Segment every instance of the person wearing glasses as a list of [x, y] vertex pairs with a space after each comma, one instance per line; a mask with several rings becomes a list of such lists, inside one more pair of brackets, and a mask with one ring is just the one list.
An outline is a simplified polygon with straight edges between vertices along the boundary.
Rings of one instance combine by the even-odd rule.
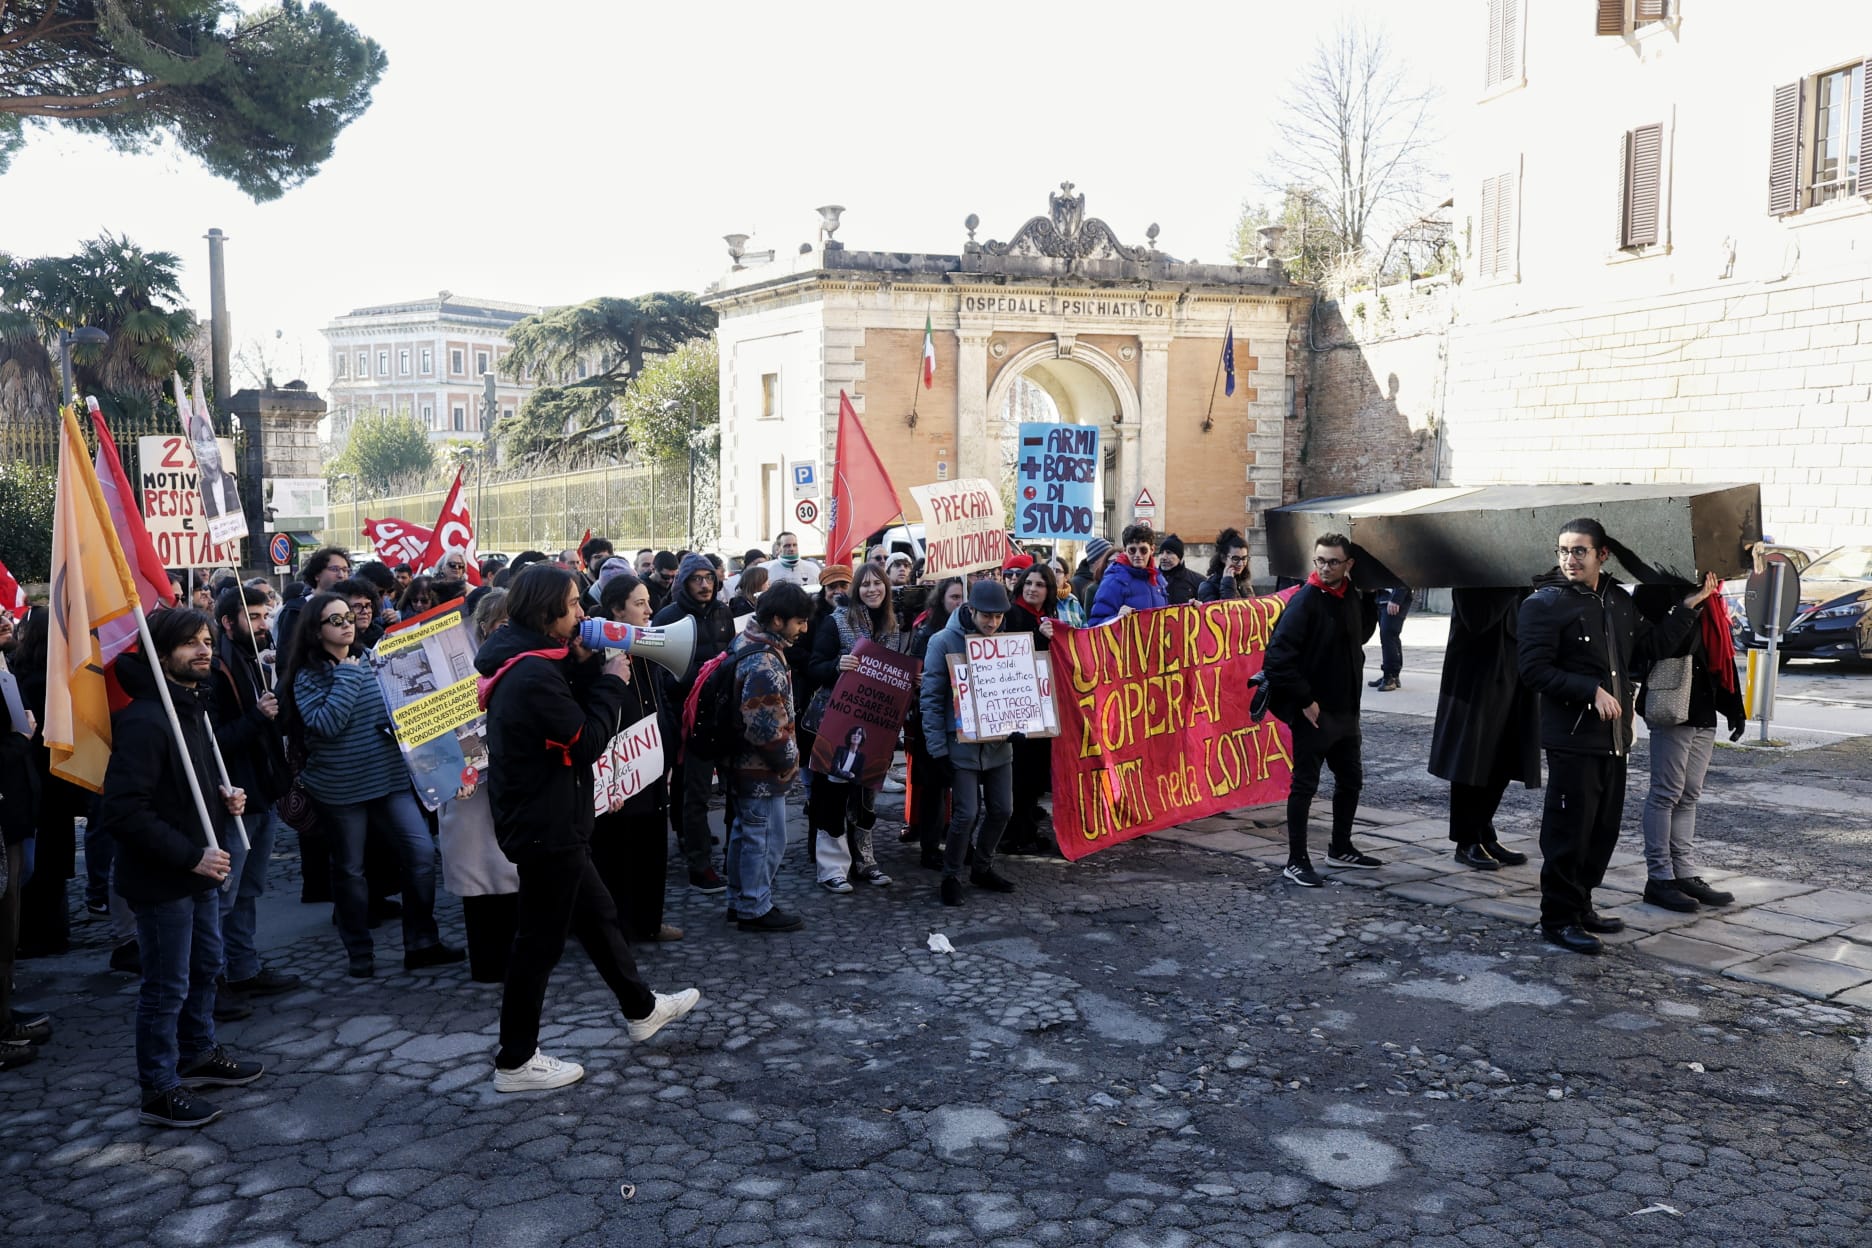
[[1313, 869], [1308, 846], [1308, 817], [1319, 787], [1322, 764], [1330, 768], [1334, 778], [1332, 829], [1327, 858], [1331, 866], [1373, 870], [1383, 862], [1356, 849], [1350, 836], [1362, 788], [1361, 736], [1359, 718], [1365, 645], [1377, 627], [1375, 595], [1354, 590], [1350, 576], [1354, 564], [1349, 537], [1329, 532], [1315, 541], [1312, 575], [1290, 600], [1277, 621], [1264, 662], [1274, 713], [1290, 724], [1293, 736], [1292, 784], [1287, 806], [1289, 854], [1283, 877], [1299, 887], [1320, 888], [1324, 882]]
[[1196, 593], [1199, 602], [1225, 601], [1252, 596], [1252, 586], [1249, 579], [1249, 550], [1247, 540], [1239, 530], [1225, 527], [1218, 535], [1207, 575]]
[[1518, 667], [1521, 680], [1540, 696], [1541, 744], [1547, 755], [1548, 783], [1541, 824], [1541, 929], [1548, 942], [1582, 955], [1604, 952], [1599, 936], [1623, 930], [1624, 922], [1593, 909], [1591, 892], [1600, 885], [1617, 841], [1624, 803], [1634, 706], [1633, 665], [1678, 654], [1699, 622], [1698, 609], [1719, 587], [1714, 572], [1654, 624], [1604, 568], [1611, 555], [1611, 540], [1598, 520], [1584, 517], [1567, 523], [1557, 537], [1557, 567], [1535, 579], [1536, 589], [1518, 612]]
[[356, 619], [354, 639], [361, 650], [372, 650], [385, 633], [385, 625], [377, 619], [376, 607], [378, 596], [374, 586], [362, 577], [352, 577], [338, 583], [331, 591], [344, 597]]
[[404, 965], [407, 970], [461, 962], [466, 954], [441, 942], [434, 917], [436, 848], [411, 786], [410, 773], [392, 733], [386, 706], [375, 675], [359, 658], [358, 619], [346, 598], [332, 591], [312, 594], [287, 654], [280, 685], [290, 756], [305, 759], [299, 778], [314, 800], [331, 843], [333, 901], [351, 977], [368, 978], [376, 972], [369, 921], [365, 857], [367, 832], [373, 830], [392, 844], [401, 864]]
[[1134, 611], [1166, 607], [1169, 603], [1161, 573], [1153, 558], [1156, 545], [1155, 534], [1149, 525], [1135, 522], [1124, 530], [1122, 536], [1123, 553], [1112, 559], [1101, 580], [1089, 616], [1089, 624], [1094, 627], [1120, 619]]

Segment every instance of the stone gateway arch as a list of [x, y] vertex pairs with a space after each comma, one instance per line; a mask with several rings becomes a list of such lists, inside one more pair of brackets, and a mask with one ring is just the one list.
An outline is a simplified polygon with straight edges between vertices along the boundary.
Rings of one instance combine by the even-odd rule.
[[[705, 298], [719, 313], [722, 409], [722, 549], [765, 547], [783, 528], [799, 532], [803, 551], [824, 549], [825, 489], [805, 499], [795, 487], [793, 465], [811, 462], [824, 482], [834, 453], [839, 391], [848, 392], [913, 521], [919, 518], [909, 487], [962, 476], [1010, 483], [1014, 421], [1056, 419], [1100, 429], [1102, 532], [1115, 539], [1142, 495], [1155, 505], [1153, 526], [1201, 546], [1227, 525], [1249, 531], [1257, 575], [1266, 576], [1260, 514], [1289, 500], [1289, 420], [1305, 383], [1297, 379], [1312, 291], [1289, 280], [1276, 259], [1240, 266], [1183, 262], [1157, 249], [1155, 224], [1141, 245], [1125, 245], [1108, 223], [1085, 214], [1085, 196], [1067, 183], [1005, 242], [976, 242], [977, 217], [968, 216], [964, 246], [953, 255], [851, 250], [833, 238], [841, 209], [822, 209], [828, 228], [795, 255], [753, 264], [731, 235], [735, 267]], [[1220, 372], [1225, 335], [1233, 327], [1236, 392], [1225, 395]], [[934, 387], [921, 385], [925, 324], [932, 328], [936, 357]]]

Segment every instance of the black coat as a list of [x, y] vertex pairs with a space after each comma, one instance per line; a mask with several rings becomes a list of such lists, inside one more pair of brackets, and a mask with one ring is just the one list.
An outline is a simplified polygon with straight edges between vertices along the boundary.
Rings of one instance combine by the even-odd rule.
[[1542, 785], [1538, 697], [1521, 682], [1518, 672], [1518, 608], [1531, 590], [1521, 589], [1455, 589], [1430, 754], [1428, 773], [1452, 783], [1484, 787], [1503, 774], [1533, 789]]
[[[1518, 609], [1518, 671], [1523, 682], [1540, 695], [1541, 743], [1546, 750], [1627, 756], [1633, 738], [1634, 664], [1675, 653], [1698, 622], [1698, 613], [1675, 604], [1658, 625], [1644, 618], [1618, 580], [1604, 573], [1597, 591], [1573, 586], [1556, 570], [1536, 579], [1536, 590]], [[1621, 716], [1613, 721], [1600, 720], [1594, 708], [1595, 693], [1603, 688], [1620, 702]]]
[[659, 668], [659, 680], [663, 682], [661, 692], [665, 701], [680, 707], [685, 700], [702, 665], [728, 650], [735, 641], [734, 616], [727, 603], [718, 593], [706, 603], [697, 601], [686, 592], [686, 579], [690, 574], [700, 571], [713, 572], [712, 564], [704, 556], [692, 555], [679, 568], [680, 578], [670, 599], [652, 618], [652, 626], [665, 627], [678, 623], [686, 617], [695, 620], [694, 644], [690, 666], [681, 679], [671, 676]]
[[1253, 589], [1245, 573], [1239, 580], [1227, 572], [1226, 567], [1201, 581], [1197, 596], [1199, 602], [1225, 601], [1253, 596]]
[[1342, 598], [1310, 584], [1302, 586], [1290, 599], [1275, 626], [1264, 664], [1276, 715], [1290, 721], [1315, 701], [1323, 711], [1358, 713], [1363, 689], [1364, 645], [1377, 628], [1377, 610], [1374, 595], [1349, 588]]
[[209, 690], [205, 684], [187, 688], [170, 681], [169, 690], [189, 753], [186, 765], [179, 751], [146, 657], [131, 652], [116, 665], [119, 681], [133, 701], [112, 717], [113, 749], [93, 818], [114, 843], [113, 888], [128, 901], [139, 904], [172, 901], [216, 888], [214, 880], [193, 871], [209, 846], [183, 767], [192, 765], [220, 845], [227, 845], [230, 819], [218, 790], [220, 783], [208, 730]]
[[1181, 605], [1198, 600], [1204, 580], [1185, 563], [1180, 563], [1164, 575], [1164, 588], [1170, 605]]
[[532, 652], [562, 648], [543, 635], [510, 623], [490, 636], [475, 657], [477, 672], [494, 682], [483, 695], [488, 730], [490, 799], [497, 839], [505, 856], [515, 862], [588, 845], [594, 819], [593, 766], [625, 722], [625, 709], [632, 696], [624, 681], [602, 672], [602, 661], [596, 657], [581, 663], [568, 658], [552, 659]]
[[213, 723], [233, 785], [244, 789], [255, 808], [276, 802], [291, 787], [280, 721], [266, 717], [258, 708], [259, 695], [268, 692], [251, 644], [223, 633], [217, 638], [215, 667], [210, 684]]
[[[1688, 713], [1683, 726], [1698, 729], [1715, 729], [1720, 714], [1732, 733], [1746, 722], [1746, 712], [1738, 679], [1733, 689], [1718, 685], [1712, 669], [1700, 626], [1692, 630], [1686, 643], [1673, 653], [1691, 658], [1692, 685]], [[1679, 603], [1683, 594], [1682, 588], [1662, 585], [1639, 585], [1632, 594], [1641, 616], [1654, 623], [1661, 623], [1668, 615], [1671, 607]], [[1645, 693], [1641, 690], [1637, 705], [1638, 715], [1646, 712]], [[1733, 650], [1726, 650], [1720, 659], [1734, 667]], [[1648, 664], [1637, 672], [1638, 680], [1648, 681]]]
[[[32, 739], [14, 730], [9, 723], [0, 722], [0, 845], [21, 844], [35, 836], [41, 792], [41, 778], [35, 761]], [[0, 706], [0, 721], [6, 718], [4, 708]]]

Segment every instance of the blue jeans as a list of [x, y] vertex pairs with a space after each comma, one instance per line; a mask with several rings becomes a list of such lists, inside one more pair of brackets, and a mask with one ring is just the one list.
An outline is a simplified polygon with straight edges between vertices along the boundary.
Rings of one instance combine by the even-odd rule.
[[[945, 838], [943, 871], [944, 877], [959, 877], [967, 860], [973, 833], [974, 869], [984, 871], [991, 869], [994, 854], [1012, 813], [1013, 763], [1009, 763], [981, 771], [957, 767], [952, 788], [952, 818]], [[975, 822], [985, 805], [985, 814], [980, 832], [975, 834]]]
[[421, 809], [410, 789], [405, 789], [369, 802], [335, 805], [318, 803], [331, 846], [331, 886], [338, 928], [348, 956], [354, 960], [372, 957], [373, 943], [368, 924], [368, 887], [364, 869], [366, 837], [371, 828], [388, 839], [402, 866], [403, 941], [405, 954], [440, 943], [434, 916], [437, 851]]
[[226, 961], [224, 973], [228, 980], [245, 980], [259, 973], [261, 962], [256, 946], [257, 901], [264, 891], [266, 874], [277, 830], [277, 814], [269, 804], [258, 813], [251, 807], [244, 819], [251, 849], [242, 850], [238, 835], [230, 833], [225, 839], [231, 862], [231, 878], [236, 881], [235, 886], [215, 893], [220, 898], [222, 931]]
[[185, 1069], [216, 1047], [214, 1023], [215, 982], [223, 960], [218, 893], [210, 888], [189, 897], [158, 903], [131, 903], [136, 923], [143, 978], [136, 1008], [135, 1031], [138, 1078], [146, 1100], [180, 1086], [179, 1069]]
[[736, 816], [725, 855], [729, 891], [738, 917], [742, 919], [758, 918], [773, 908], [772, 886], [779, 870], [786, 846], [786, 802], [784, 796], [752, 797], [737, 795], [735, 802]]

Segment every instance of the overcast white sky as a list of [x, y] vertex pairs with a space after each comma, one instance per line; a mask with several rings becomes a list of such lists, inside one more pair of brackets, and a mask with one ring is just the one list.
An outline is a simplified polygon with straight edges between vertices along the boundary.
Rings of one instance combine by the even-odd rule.
[[0, 183], [0, 248], [25, 256], [67, 252], [104, 229], [182, 256], [188, 302], [207, 316], [206, 228], [228, 232], [229, 294], [236, 346], [283, 331], [280, 380], [303, 371], [316, 389], [328, 381], [320, 326], [353, 307], [440, 291], [550, 304], [660, 289], [702, 289], [726, 267], [723, 233], [753, 233], [750, 248], [789, 252], [814, 235], [817, 204], [846, 205], [840, 239], [852, 248], [955, 253], [964, 241], [963, 217], [980, 214], [979, 238], [1007, 238], [1067, 178], [1127, 242], [1160, 222], [1160, 247], [1182, 259], [1223, 260], [1240, 201], [1258, 191], [1276, 98], [1317, 37], [1348, 12], [1385, 18], [1398, 48], [1431, 81], [1479, 81], [1446, 63], [1450, 24], [1476, 19], [1474, 0], [1312, 0], [1310, 4], [1004, 2], [967, 6], [558, 0], [526, 7], [492, 0], [330, 0], [333, 7], [385, 47], [390, 64], [368, 112], [345, 132], [321, 173], [274, 203], [258, 206], [175, 151], [128, 157], [53, 129], [37, 131]]

